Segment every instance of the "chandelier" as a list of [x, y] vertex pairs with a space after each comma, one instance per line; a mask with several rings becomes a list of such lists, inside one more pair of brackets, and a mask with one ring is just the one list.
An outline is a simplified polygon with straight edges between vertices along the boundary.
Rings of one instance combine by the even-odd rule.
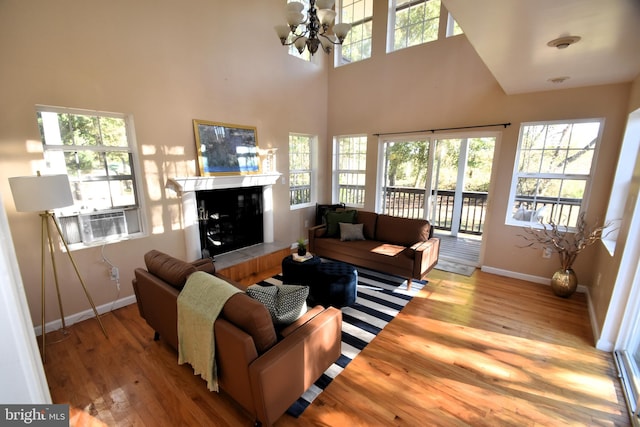
[[351, 24], [342, 23], [334, 24], [336, 13], [333, 9], [334, 0], [310, 0], [306, 22], [303, 12], [304, 4], [300, 2], [294, 2], [288, 3], [286, 9], [287, 25], [276, 25], [275, 29], [282, 44], [286, 46], [293, 45], [297, 48], [298, 52], [303, 53], [305, 46], [313, 56], [320, 46], [326, 53], [330, 53], [333, 45], [342, 44], [351, 28]]

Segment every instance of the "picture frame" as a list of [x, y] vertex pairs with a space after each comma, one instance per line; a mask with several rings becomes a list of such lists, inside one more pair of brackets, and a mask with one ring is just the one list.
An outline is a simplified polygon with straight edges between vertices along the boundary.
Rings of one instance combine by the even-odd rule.
[[193, 124], [198, 156], [199, 171], [201, 176], [222, 175], [240, 175], [260, 173], [260, 160], [257, 139], [257, 131], [255, 127], [222, 123], [202, 120], [194, 119]]

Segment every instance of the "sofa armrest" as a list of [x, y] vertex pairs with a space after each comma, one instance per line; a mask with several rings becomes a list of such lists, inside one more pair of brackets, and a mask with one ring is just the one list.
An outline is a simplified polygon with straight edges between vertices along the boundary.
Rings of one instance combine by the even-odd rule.
[[135, 277], [133, 281], [133, 285], [136, 298], [139, 309], [141, 315], [156, 333], [163, 337], [165, 341], [175, 349], [177, 349], [177, 298], [179, 291], [162, 280], [141, 268], [135, 268], [134, 273]]
[[249, 368], [253, 398], [256, 405], [256, 417], [264, 425], [272, 425], [339, 357], [341, 352], [341, 336], [342, 312], [334, 307], [329, 307], [301, 326], [252, 363]]
[[414, 264], [413, 277], [415, 278], [420, 279], [430, 271], [438, 262], [439, 256], [440, 238], [432, 238], [428, 240], [416, 243], [410, 248], [414, 250]]
[[315, 238], [317, 237], [321, 237], [325, 234], [327, 229], [326, 225], [318, 225], [312, 227], [308, 229], [308, 243], [309, 251], [313, 253], [314, 251]]
[[210, 258], [204, 258], [191, 262], [191, 263], [197, 270], [206, 272], [210, 274], [214, 274], [215, 272], [215, 265], [212, 259]]

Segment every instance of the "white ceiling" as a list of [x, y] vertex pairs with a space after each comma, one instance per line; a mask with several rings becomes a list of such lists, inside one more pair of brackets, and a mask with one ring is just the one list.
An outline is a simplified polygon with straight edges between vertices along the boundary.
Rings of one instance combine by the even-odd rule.
[[[640, 0], [442, 0], [445, 6], [457, 21], [472, 45], [507, 94], [512, 94], [625, 82], [630, 82], [640, 74]], [[548, 41], [564, 36], [580, 36], [580, 41], [562, 50], [547, 46]], [[570, 77], [562, 83], [553, 83], [548, 80], [560, 77]]]

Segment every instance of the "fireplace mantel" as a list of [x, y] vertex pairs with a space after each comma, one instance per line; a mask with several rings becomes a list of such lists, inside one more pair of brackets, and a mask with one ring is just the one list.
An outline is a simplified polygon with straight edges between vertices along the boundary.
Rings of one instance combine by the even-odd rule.
[[242, 175], [228, 175], [197, 177], [176, 177], [168, 179], [165, 187], [176, 192], [181, 199], [183, 212], [183, 223], [185, 234], [185, 240], [188, 259], [195, 260], [201, 257], [198, 213], [196, 203], [196, 192], [201, 191], [260, 186], [263, 192], [263, 239], [266, 244], [274, 241], [273, 204], [272, 187], [283, 174], [276, 172], [271, 172], [262, 174]]
[[179, 194], [198, 191], [257, 186], [265, 186], [275, 184], [282, 174], [275, 172], [270, 173], [245, 175], [228, 175], [195, 177], [181, 177], [169, 178], [166, 185], [167, 188], [172, 190]]

